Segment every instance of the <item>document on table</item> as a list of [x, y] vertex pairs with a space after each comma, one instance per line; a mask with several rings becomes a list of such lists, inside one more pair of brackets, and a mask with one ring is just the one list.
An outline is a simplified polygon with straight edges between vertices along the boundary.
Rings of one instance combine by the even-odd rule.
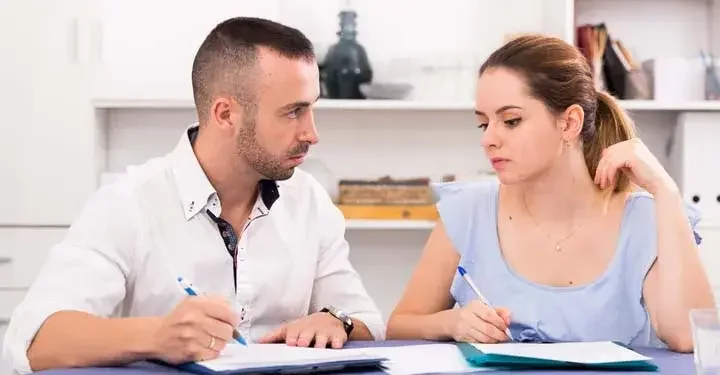
[[612, 342], [579, 342], [557, 343], [514, 343], [492, 344], [471, 344], [485, 355], [501, 355], [572, 363], [587, 364], [606, 364], [649, 361], [650, 358]]
[[469, 364], [455, 344], [449, 343], [443, 344], [433, 344], [402, 346], [380, 347], [375, 347], [364, 349], [366, 351], [374, 355], [384, 357], [389, 359], [381, 363], [387, 373], [393, 375], [415, 375], [437, 373], [462, 373], [494, 370], [491, 368], [474, 367]]
[[238, 344], [228, 344], [219, 356], [215, 359], [197, 362], [196, 364], [216, 372], [245, 369], [257, 369], [261, 370], [265, 368], [310, 365], [326, 363], [339, 363], [350, 361], [372, 360], [374, 356], [366, 354], [366, 350], [348, 350], [326, 349], [295, 347], [284, 344], [250, 344], [246, 346]]

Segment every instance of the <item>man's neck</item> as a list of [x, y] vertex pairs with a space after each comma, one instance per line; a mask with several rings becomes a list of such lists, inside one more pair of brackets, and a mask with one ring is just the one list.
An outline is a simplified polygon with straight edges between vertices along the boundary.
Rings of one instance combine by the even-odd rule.
[[234, 151], [230, 150], [231, 144], [226, 141], [212, 139], [209, 134], [198, 135], [194, 143], [193, 148], [199, 163], [217, 193], [224, 210], [250, 210], [257, 199], [260, 176], [245, 163], [234, 162], [226, 156]]

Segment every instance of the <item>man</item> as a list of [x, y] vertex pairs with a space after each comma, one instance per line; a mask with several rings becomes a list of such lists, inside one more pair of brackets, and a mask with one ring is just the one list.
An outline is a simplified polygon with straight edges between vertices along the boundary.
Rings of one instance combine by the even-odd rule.
[[[311, 42], [299, 31], [267, 20], [237, 17], [217, 25], [199, 48], [192, 68], [192, 82], [199, 123], [185, 131], [174, 152], [133, 169], [119, 181], [96, 192], [64, 240], [51, 251], [47, 263], [22, 303], [14, 312], [4, 343], [5, 357], [15, 374], [54, 368], [122, 364], [147, 359], [158, 359], [173, 363], [214, 358], [233, 337], [233, 326], [250, 342], [284, 342], [290, 345], [340, 348], [347, 339], [384, 340], [383, 319], [348, 260], [348, 245], [344, 238], [344, 218], [320, 185], [308, 174], [295, 169], [318, 138], [311, 108], [319, 95], [319, 73]], [[209, 295], [188, 298], [178, 283], [178, 276], [192, 281], [198, 290]]]

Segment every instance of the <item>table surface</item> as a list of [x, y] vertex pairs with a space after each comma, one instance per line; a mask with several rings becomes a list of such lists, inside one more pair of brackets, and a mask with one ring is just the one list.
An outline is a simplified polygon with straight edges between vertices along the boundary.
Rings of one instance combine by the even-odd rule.
[[[40, 375], [171, 375], [188, 374], [178, 370], [149, 363], [142, 362], [122, 367], [114, 367], [71, 369], [50, 370], [34, 373]], [[647, 348], [635, 350], [640, 353], [653, 358], [653, 362], [659, 367], [659, 374], [687, 375], [695, 374], [693, 355], [672, 352], [664, 350]], [[602, 371], [585, 371], [571, 370], [567, 371], [549, 370], [524, 370], [521, 374], [557, 374], [571, 372], [578, 375], [585, 374], [605, 374], [610, 373], [614, 375], [646, 373], [648, 372]], [[351, 348], [380, 346], [419, 345], [433, 342], [413, 341], [387, 341], [383, 342], [350, 342], [346, 347]], [[373, 372], [361, 372], [354, 370], [352, 375], [377, 374], [386, 374], [380, 370]], [[479, 373], [502, 374], [516, 373], [501, 371], [483, 371]]]

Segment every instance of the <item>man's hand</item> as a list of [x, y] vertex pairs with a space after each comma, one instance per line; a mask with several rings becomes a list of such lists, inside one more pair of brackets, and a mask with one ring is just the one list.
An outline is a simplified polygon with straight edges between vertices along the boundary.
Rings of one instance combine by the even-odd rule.
[[338, 349], [342, 348], [348, 338], [343, 326], [342, 322], [328, 313], [318, 312], [284, 325], [260, 339], [260, 343], [273, 343], [284, 342], [290, 346], [325, 348], [330, 344], [332, 348]]
[[167, 362], [176, 364], [191, 361], [207, 360], [216, 358], [228, 342], [232, 340], [233, 328], [236, 323], [236, 318], [228, 302], [220, 297], [189, 297], [176, 306], [174, 310], [162, 320], [154, 335], [155, 341], [154, 350], [155, 356]]

